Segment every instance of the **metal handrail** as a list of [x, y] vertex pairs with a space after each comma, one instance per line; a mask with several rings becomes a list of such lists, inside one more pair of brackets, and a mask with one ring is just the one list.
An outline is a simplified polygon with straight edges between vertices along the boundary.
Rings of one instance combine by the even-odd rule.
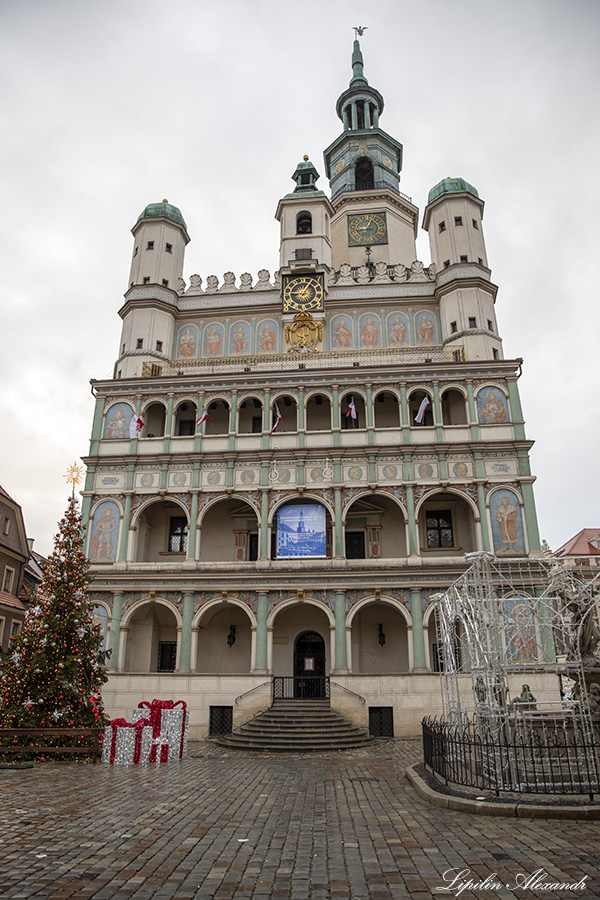
[[371, 184], [367, 185], [366, 184], [360, 185], [346, 184], [339, 187], [332, 195], [332, 200], [342, 193], [345, 192], [358, 192], [368, 190], [373, 190], [388, 189], [408, 201], [412, 203], [412, 198], [409, 196], [403, 193], [394, 185], [386, 181], [375, 181]]
[[237, 705], [239, 701], [260, 688], [271, 683], [268, 681], [264, 681], [245, 692], [235, 698], [235, 704]]
[[358, 698], [364, 706], [366, 703], [366, 698], [359, 694], [336, 682], [332, 681], [331, 686], [337, 687]]

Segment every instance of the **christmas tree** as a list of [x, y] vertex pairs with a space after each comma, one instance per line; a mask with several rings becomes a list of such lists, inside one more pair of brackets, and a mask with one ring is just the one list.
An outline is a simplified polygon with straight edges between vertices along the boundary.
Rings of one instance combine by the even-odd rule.
[[[87, 592], [89, 582], [88, 565], [83, 549], [82, 522], [72, 495], [54, 541], [54, 548], [45, 567], [43, 581], [33, 593], [21, 633], [13, 638], [8, 654], [0, 665], [0, 728], [83, 728], [104, 727], [108, 720], [104, 713], [100, 690], [106, 679], [104, 668], [106, 654], [101, 649], [102, 641], [101, 626], [93, 622], [93, 612]], [[85, 747], [89, 738], [66, 737], [59, 745], [55, 737], [47, 741], [58, 746], [80, 744]]]

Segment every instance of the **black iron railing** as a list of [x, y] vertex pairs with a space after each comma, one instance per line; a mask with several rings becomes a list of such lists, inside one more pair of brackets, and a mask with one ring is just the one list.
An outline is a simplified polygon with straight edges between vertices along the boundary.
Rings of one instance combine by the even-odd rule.
[[521, 734], [506, 726], [499, 729], [477, 728], [473, 722], [456, 727], [442, 720], [426, 718], [422, 722], [423, 750], [425, 767], [449, 784], [474, 787], [495, 792], [511, 792], [543, 794], [588, 794], [591, 799], [600, 792], [600, 744], [593, 733], [586, 735], [577, 729], [558, 722], [554, 727], [533, 727]]
[[284, 699], [311, 700], [330, 698], [330, 676], [273, 676], [273, 700]]

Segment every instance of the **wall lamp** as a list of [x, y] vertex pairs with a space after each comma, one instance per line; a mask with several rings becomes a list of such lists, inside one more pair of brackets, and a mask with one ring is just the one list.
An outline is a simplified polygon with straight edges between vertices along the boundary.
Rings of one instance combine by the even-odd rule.
[[382, 624], [378, 624], [378, 641], [381, 647], [382, 646], [384, 645], [386, 641], [386, 637], [383, 631], [383, 629]]
[[230, 649], [235, 642], [236, 638], [236, 629], [235, 625], [231, 625], [229, 631], [227, 638], [227, 642]]

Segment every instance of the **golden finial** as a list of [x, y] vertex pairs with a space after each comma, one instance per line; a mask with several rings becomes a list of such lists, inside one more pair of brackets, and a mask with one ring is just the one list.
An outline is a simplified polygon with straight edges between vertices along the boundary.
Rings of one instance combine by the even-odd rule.
[[303, 158], [305, 162], [309, 160], [309, 157], [306, 153]]
[[75, 486], [79, 484], [83, 479], [84, 466], [79, 466], [74, 462], [68, 469], [66, 475], [62, 475], [64, 476], [68, 484], [72, 485], [74, 491]]

